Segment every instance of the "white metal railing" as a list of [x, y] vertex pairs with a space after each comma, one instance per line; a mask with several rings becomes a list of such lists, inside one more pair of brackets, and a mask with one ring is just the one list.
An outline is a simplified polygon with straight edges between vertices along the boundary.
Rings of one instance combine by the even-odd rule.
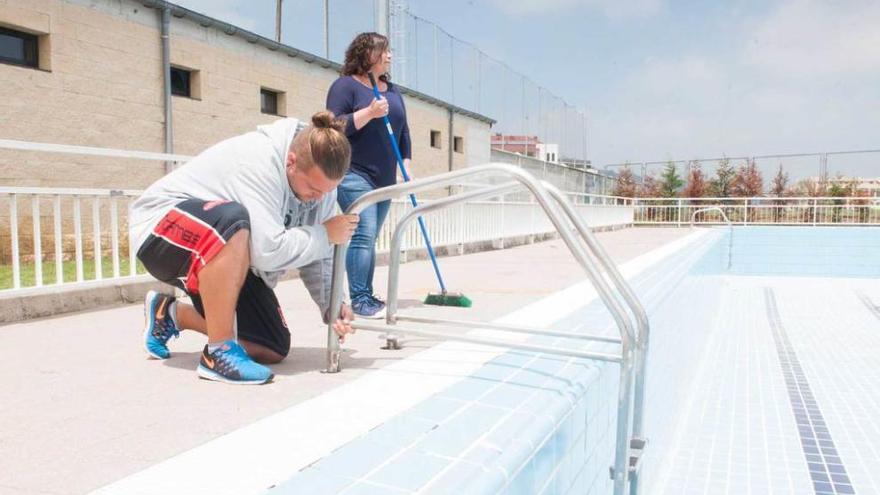
[[[554, 232], [555, 230], [538, 203], [521, 201], [473, 201], [430, 213], [426, 217], [426, 223], [431, 233], [432, 243], [436, 246], [448, 246]], [[591, 228], [633, 224], [633, 206], [625, 204], [615, 204], [614, 198], [604, 198], [592, 198], [593, 204], [576, 204], [575, 208]], [[413, 208], [406, 200], [393, 200], [388, 217], [377, 239], [377, 250], [384, 253], [389, 250], [392, 233], [390, 226], [394, 225]], [[414, 223], [404, 232], [403, 248], [424, 248], [424, 240]], [[431, 200], [422, 200], [421, 204], [431, 204]]]
[[[11, 270], [11, 280], [0, 278], [0, 290], [17, 289], [30, 286], [40, 287], [44, 285], [43, 265], [54, 264], [55, 274], [50, 283], [55, 285], [113, 278], [130, 277], [145, 273], [137, 268], [136, 251], [128, 234], [128, 215], [131, 203], [142, 191], [128, 190], [0, 187], [0, 197], [5, 197], [7, 209], [0, 208], [0, 225], [6, 224], [6, 232], [0, 232], [0, 239], [8, 237], [3, 243], [10, 248], [7, 256], [0, 248], [0, 269]], [[475, 201], [432, 214], [426, 219], [436, 246], [447, 246], [551, 232], [555, 230], [535, 203], [502, 201]], [[589, 204], [575, 206], [591, 227], [632, 224], [632, 206], [614, 204], [609, 200], [604, 204]], [[388, 225], [395, 225], [412, 207], [408, 202], [401, 200], [392, 202], [388, 220], [380, 233], [377, 247], [380, 252], [388, 252], [392, 233]], [[424, 240], [414, 226], [406, 232], [404, 248], [422, 248]], [[64, 267], [71, 264], [72, 274], [65, 276]], [[51, 252], [44, 249], [45, 244], [54, 244]], [[28, 269], [28, 277], [23, 276], [23, 267]], [[44, 224], [53, 225], [52, 229], [44, 229]]]
[[[637, 198], [633, 200], [634, 214], [634, 225], [675, 225], [679, 226], [688, 224], [694, 212], [707, 208], [717, 208], [727, 214], [731, 223], [742, 225], [880, 225], [880, 197], [754, 197], [750, 198]], [[720, 215], [706, 212], [695, 222], [705, 224], [721, 224], [726, 223]]]
[[[142, 191], [136, 190], [87, 189], [27, 187], [0, 187], [0, 291], [7, 293], [32, 287], [74, 284], [97, 280], [131, 278], [145, 273], [137, 267], [136, 250], [128, 234], [128, 215], [131, 203]], [[512, 200], [518, 196], [510, 196], [505, 201], [474, 201], [426, 216], [435, 246], [451, 246], [535, 234], [551, 233], [555, 230], [534, 201]], [[573, 194], [571, 198], [577, 210], [591, 227], [633, 224], [632, 199], [599, 195]], [[0, 149], [115, 157], [177, 163], [187, 160], [188, 156], [6, 140], [0, 139]], [[378, 251], [388, 251], [392, 234], [389, 225], [394, 225], [412, 208], [405, 200], [392, 202], [389, 218], [379, 236]], [[405, 234], [404, 249], [423, 247], [423, 240], [414, 226]], [[54, 268], [54, 277], [43, 273], [47, 266]]]
[[[20, 290], [29, 287], [82, 283], [87, 281], [131, 277], [139, 275], [135, 253], [128, 235], [128, 215], [130, 204], [141, 192], [137, 190], [25, 187], [0, 187], [0, 291]], [[177, 165], [192, 157], [184, 155], [0, 139], [0, 150], [5, 150], [143, 160]], [[46, 282], [43, 271], [45, 264], [54, 265], [54, 276]], [[43, 246], [50, 243], [54, 246], [50, 252], [44, 251]], [[43, 229], [44, 223], [52, 224], [52, 229]], [[65, 266], [71, 271], [71, 275], [65, 275]]]
[[[127, 222], [130, 203], [139, 195], [139, 191], [91, 189], [0, 187], [0, 194], [5, 200], [0, 208], [0, 226], [5, 224], [9, 234], [4, 243], [11, 251], [0, 250], [0, 273], [4, 273], [0, 289], [20, 289], [27, 286], [41, 287], [46, 284], [43, 270], [46, 263], [54, 265], [54, 275], [49, 283], [55, 285], [138, 275], [135, 254], [128, 235]], [[65, 265], [69, 265], [72, 257], [72, 275], [65, 276]], [[122, 260], [127, 260], [128, 268], [123, 273]], [[44, 244], [52, 244], [51, 252], [43, 249]], [[30, 269], [26, 278], [23, 273], [23, 268]], [[43, 229], [46, 223], [51, 225], [52, 229]], [[86, 272], [87, 263], [94, 266]], [[109, 269], [104, 269], [105, 260], [109, 265]], [[0, 239], [7, 237], [3, 231]]]

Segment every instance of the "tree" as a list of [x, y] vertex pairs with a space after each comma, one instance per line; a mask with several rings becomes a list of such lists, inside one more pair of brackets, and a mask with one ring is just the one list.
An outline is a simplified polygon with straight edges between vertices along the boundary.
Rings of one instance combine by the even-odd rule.
[[825, 196], [826, 190], [826, 184], [824, 181], [813, 178], [807, 178], [798, 182], [794, 189], [796, 195], [808, 197], [818, 197]]
[[683, 191], [683, 196], [690, 198], [696, 198], [704, 196], [707, 191], [707, 184], [705, 176], [698, 161], [695, 161], [690, 164], [690, 168], [687, 175], [687, 183], [685, 188]]
[[720, 161], [716, 171], [716, 176], [710, 183], [710, 195], [717, 197], [730, 197], [731, 193], [731, 186], [735, 176], [735, 172], [728, 158], [725, 158]]
[[638, 187], [633, 173], [628, 166], [625, 166], [618, 175], [613, 192], [614, 196], [632, 197], [636, 197]]
[[786, 195], [787, 189], [787, 185], [789, 178], [788, 174], [784, 172], [782, 164], [780, 164], [777, 173], [774, 177], [771, 182], [771, 187], [769, 192], [773, 195], [777, 197], [782, 197]]
[[[653, 174], [646, 174], [643, 178], [643, 180], [637, 191], [639, 197], [644, 198], [656, 198], [660, 195], [659, 188], [659, 184], [656, 178]], [[643, 214], [646, 220], [650, 221], [654, 221], [662, 217], [664, 208], [656, 208], [657, 202], [646, 201], [642, 203], [644, 210]]]
[[838, 176], [836, 180], [832, 181], [827, 190], [828, 196], [836, 198], [832, 202], [835, 206], [832, 209], [832, 222], [836, 223], [840, 222], [841, 214], [842, 212], [840, 206], [844, 204], [845, 200], [837, 198], [844, 198], [851, 195], [853, 188], [851, 182], [847, 182], [842, 176]]
[[660, 185], [656, 178], [653, 174], [647, 174], [644, 178], [644, 180], [640, 188], [639, 193], [639, 197], [654, 198], [660, 196]]
[[754, 197], [763, 195], [763, 180], [762, 175], [755, 162], [754, 159], [749, 159], [743, 164], [737, 168], [735, 176], [731, 184], [731, 192], [733, 196], [744, 197]]
[[[822, 178], [809, 178], [801, 180], [795, 187], [795, 195], [809, 197], [818, 197], [825, 196], [827, 184], [823, 176]], [[814, 207], [816, 201], [812, 201], [809, 206], [805, 211], [805, 218], [801, 221], [808, 222], [815, 220], [818, 215], [818, 213]]]
[[[783, 169], [781, 162], [779, 168], [771, 183], [770, 194], [778, 198], [782, 197], [787, 195], [789, 191], [787, 191], [788, 175]], [[773, 203], [772, 216], [773, 223], [779, 223], [780, 215], [784, 209], [784, 201], [774, 201]]]
[[679, 190], [684, 184], [684, 182], [678, 174], [674, 161], [669, 161], [663, 171], [660, 182], [659, 187], [660, 196], [669, 198], [677, 196]]

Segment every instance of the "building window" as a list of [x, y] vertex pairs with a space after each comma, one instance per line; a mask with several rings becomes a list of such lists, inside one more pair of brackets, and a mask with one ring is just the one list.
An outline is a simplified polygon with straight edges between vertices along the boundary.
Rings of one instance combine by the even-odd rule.
[[0, 27], [0, 62], [29, 67], [39, 68], [38, 51], [38, 37], [35, 35]]
[[177, 96], [192, 97], [192, 71], [177, 67], [171, 67], [170, 71], [171, 79], [171, 93]]
[[283, 97], [283, 93], [264, 88], [261, 88], [260, 92], [261, 110], [262, 113], [272, 115], [284, 115], [280, 110], [283, 105], [281, 105]]
[[454, 136], [453, 143], [453, 148], [455, 152], [459, 153], [463, 153], [464, 149], [463, 138], [459, 136]]
[[441, 131], [431, 130], [430, 133], [430, 145], [434, 148], [441, 149]]

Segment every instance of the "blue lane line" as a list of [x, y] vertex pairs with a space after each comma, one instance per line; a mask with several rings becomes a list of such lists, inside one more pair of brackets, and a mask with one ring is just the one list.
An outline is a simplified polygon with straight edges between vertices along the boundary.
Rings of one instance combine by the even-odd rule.
[[816, 495], [855, 494], [854, 489], [832, 439], [826, 423], [795, 352], [789, 340], [778, 311], [775, 295], [772, 289], [765, 287], [764, 291], [767, 317], [770, 325], [791, 405], [797, 424], [802, 448], [814, 487]]

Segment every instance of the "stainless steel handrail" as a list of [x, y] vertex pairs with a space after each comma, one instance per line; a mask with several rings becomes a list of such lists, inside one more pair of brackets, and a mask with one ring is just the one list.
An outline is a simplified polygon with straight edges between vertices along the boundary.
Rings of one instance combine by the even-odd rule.
[[598, 335], [540, 329], [511, 325], [457, 320], [439, 319], [435, 319], [406, 315], [398, 315], [394, 316], [394, 323], [401, 321], [432, 324], [442, 324], [450, 326], [504, 331], [514, 333], [534, 334], [555, 337], [597, 341], [615, 344], [620, 344], [621, 340], [617, 338]]
[[[615, 495], [623, 495], [627, 485], [629, 470], [629, 425], [631, 408], [630, 395], [633, 389], [633, 370], [634, 350], [636, 345], [634, 329], [629, 315], [620, 303], [605, 279], [593, 264], [586, 252], [554, 208], [553, 203], [559, 201], [532, 175], [515, 166], [495, 163], [461, 170], [374, 190], [362, 196], [347, 209], [346, 213], [355, 214], [375, 203], [417, 192], [454, 184], [466, 177], [487, 174], [512, 178], [527, 188], [550, 219], [562, 239], [582, 268], [595, 288], [601, 300], [613, 317], [621, 336], [620, 371], [620, 386], [618, 400], [618, 419], [613, 477]], [[392, 296], [396, 298], [400, 251], [404, 223], [412, 220], [419, 214], [435, 209], [446, 207], [481, 195], [499, 192], [483, 190], [458, 195], [420, 206], [418, 214], [411, 212], [398, 223], [392, 243], [389, 277], [389, 311], [391, 311]], [[330, 322], [334, 321], [340, 316], [346, 244], [334, 247], [334, 265], [331, 289]], [[328, 372], [338, 372], [340, 364], [339, 341], [330, 323], [328, 325]], [[379, 331], [394, 331], [387, 325], [357, 324], [357, 327]], [[508, 346], [509, 341], [489, 339], [497, 345]], [[456, 339], [454, 334], [443, 334], [444, 338]], [[507, 189], [506, 185], [488, 189]]]
[[714, 206], [703, 208], [694, 211], [691, 217], [690, 226], [692, 229], [695, 225], [695, 220], [698, 213], [710, 211], [718, 211], [726, 223], [729, 229], [728, 246], [728, 258], [727, 269], [729, 270], [732, 266], [732, 254], [733, 232], [733, 225], [721, 207]]
[[[574, 209], [563, 192], [553, 185], [543, 181], [542, 184], [575, 228], [610, 278], [612, 283], [634, 316], [638, 330], [636, 337], [635, 370], [635, 385], [633, 411], [633, 438], [644, 445], [644, 416], [646, 363], [648, 351], [650, 328], [646, 312], [636, 296], [594, 234]], [[387, 322], [392, 324], [399, 320], [430, 322], [428, 318], [416, 318], [397, 315], [397, 286], [399, 271], [399, 259], [401, 236], [407, 226], [418, 216], [432, 210], [439, 209], [457, 202], [500, 193], [507, 189], [505, 184], [494, 189], [490, 188], [444, 199], [444, 203], [432, 206], [424, 205], [410, 212], [399, 221], [392, 238], [389, 277], [389, 289]], [[621, 340], [584, 335], [584, 339], [612, 342]], [[478, 323], [460, 322], [453, 323], [447, 319], [446, 324], [457, 324], [461, 326], [478, 326]], [[631, 493], [637, 493], [637, 478], [634, 476], [630, 483], [636, 487]], [[523, 333], [541, 333], [527, 330]], [[621, 383], [621, 390], [626, 390]], [[629, 475], [637, 475], [634, 471]]]
[[[561, 208], [589, 247], [601, 262], [604, 269], [611, 274], [614, 284], [624, 298], [638, 320], [641, 338], [636, 339], [636, 366], [644, 377], [645, 359], [647, 352], [648, 325], [646, 314], [610, 259], [584, 222], [579, 217], [562, 192], [546, 183], [542, 183], [550, 195]], [[399, 220], [392, 238], [390, 252], [387, 310], [387, 321], [391, 326], [399, 319], [404, 319], [397, 316], [397, 293], [402, 236], [409, 224], [422, 214], [447, 207], [458, 202], [499, 194], [507, 188], [505, 184], [494, 189], [488, 188], [445, 198], [428, 205], [423, 205], [411, 211]], [[622, 373], [618, 401], [618, 413], [629, 410], [628, 402], [633, 383], [628, 381], [631, 371]], [[636, 374], [636, 379], [639, 384], [638, 414], [634, 414], [634, 420], [638, 420], [639, 436], [635, 440], [644, 445], [642, 434], [644, 395], [644, 378], [640, 378]], [[626, 416], [620, 415], [618, 419], [618, 440], [625, 445], [630, 417]], [[613, 475], [616, 483], [620, 470], [617, 465]], [[596, 278], [590, 277], [595, 286], [600, 283]], [[594, 336], [584, 336], [589, 339], [605, 340]], [[637, 493], [637, 486], [633, 484], [631, 493]], [[619, 448], [617, 452], [626, 452], [626, 448]], [[640, 345], [640, 340], [646, 343]], [[636, 474], [633, 470], [630, 475]]]
[[[643, 448], [646, 441], [644, 430], [644, 413], [647, 357], [649, 348], [650, 332], [650, 326], [646, 311], [635, 294], [590, 228], [568, 201], [564, 193], [555, 186], [545, 181], [544, 186], [570, 220], [610, 279], [635, 318], [638, 331], [636, 335], [636, 350], [634, 375], [635, 381], [633, 412], [633, 423], [632, 436], [636, 443], [640, 442], [639, 449]], [[637, 494], [639, 490], [639, 480], [637, 471], [632, 471], [630, 480], [631, 494]]]
[[[530, 344], [488, 337], [481, 337], [464, 334], [420, 329], [395, 325], [393, 331], [402, 335], [411, 335], [444, 339], [515, 349], [587, 359], [593, 359], [617, 363], [621, 362], [621, 356], [616, 354], [602, 353], [588, 351], [564, 349], [557, 347]], [[382, 332], [388, 332], [389, 328], [382, 324], [355, 321], [351, 324], [355, 329]]]
[[694, 211], [691, 217], [690, 224], [693, 228], [695, 221], [696, 215], [700, 213], [711, 211], [718, 211], [721, 215], [725, 222], [730, 226], [733, 226], [723, 209], [717, 206], [713, 206], [699, 209]]

